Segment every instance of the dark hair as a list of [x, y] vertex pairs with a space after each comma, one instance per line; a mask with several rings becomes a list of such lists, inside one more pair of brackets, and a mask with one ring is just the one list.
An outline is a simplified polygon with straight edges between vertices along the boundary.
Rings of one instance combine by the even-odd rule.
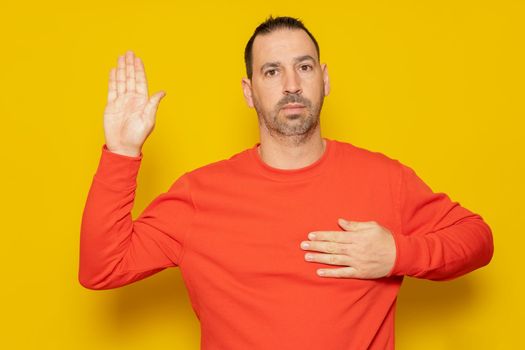
[[274, 17], [271, 16], [258, 26], [249, 40], [245, 48], [244, 57], [246, 68], [246, 72], [249, 79], [251, 80], [253, 71], [252, 70], [252, 47], [256, 36], [268, 34], [278, 29], [297, 29], [304, 30], [312, 40], [316, 48], [318, 61], [320, 58], [320, 53], [319, 46], [315, 38], [298, 18], [286, 17]]

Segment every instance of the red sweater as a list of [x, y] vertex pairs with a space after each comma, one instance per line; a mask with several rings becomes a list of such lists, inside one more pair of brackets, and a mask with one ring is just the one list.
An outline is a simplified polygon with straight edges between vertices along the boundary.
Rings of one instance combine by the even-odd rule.
[[[179, 266], [194, 310], [201, 323], [201, 349], [328, 349], [393, 349], [396, 298], [404, 275], [435, 280], [451, 279], [485, 265], [491, 260], [493, 249], [491, 230], [482, 218], [449, 199], [445, 193], [435, 193], [407, 166], [378, 152], [373, 152], [339, 141], [326, 139], [327, 147], [321, 159], [302, 169], [284, 170], [270, 167], [261, 160], [256, 150], [258, 144], [233, 156], [186, 173], [174, 182], [168, 191], [156, 197], [135, 221], [130, 212], [134, 203], [137, 176], [143, 155], [132, 157], [112, 153], [103, 145], [100, 161], [87, 198], [81, 225], [79, 280], [84, 287], [91, 289], [111, 289], [137, 281], [169, 267]], [[318, 230], [341, 230], [337, 223], [339, 217], [359, 221], [375, 221], [393, 232], [397, 250], [396, 262], [388, 277], [370, 280], [319, 277], [315, 271], [320, 267], [333, 268], [337, 266], [305, 261], [300, 242], [307, 239], [308, 232]]]

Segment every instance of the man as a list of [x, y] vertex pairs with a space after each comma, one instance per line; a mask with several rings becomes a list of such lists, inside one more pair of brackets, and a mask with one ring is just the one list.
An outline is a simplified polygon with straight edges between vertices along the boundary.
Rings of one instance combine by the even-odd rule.
[[143, 143], [153, 128], [158, 104], [165, 94], [162, 90], [149, 98], [143, 64], [131, 51], [119, 57], [117, 69], [111, 70], [104, 124], [106, 142], [88, 196], [82, 219], [79, 282], [89, 289], [111, 289], [137, 281], [169, 267], [180, 266], [194, 310], [201, 323], [201, 347], [208, 349], [394, 349], [394, 314], [398, 292], [404, 275], [435, 280], [451, 279], [483, 266], [492, 259], [493, 245], [491, 230], [480, 216], [451, 201], [446, 194], [433, 192], [410, 168], [380, 153], [321, 137], [319, 118], [324, 98], [330, 89], [327, 65], [320, 64], [318, 43], [299, 20], [287, 17], [269, 18], [256, 29], [245, 50], [247, 77], [241, 80], [247, 105], [255, 108], [259, 119], [260, 143], [231, 157], [188, 172], [175, 181], [168, 191], [160, 195], [133, 221], [131, 215]]

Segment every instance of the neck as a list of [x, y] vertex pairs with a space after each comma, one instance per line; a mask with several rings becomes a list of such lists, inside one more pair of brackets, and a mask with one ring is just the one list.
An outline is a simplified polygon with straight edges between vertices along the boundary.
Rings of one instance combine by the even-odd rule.
[[319, 128], [316, 128], [316, 131], [306, 136], [299, 135], [289, 136], [282, 136], [278, 137], [265, 133], [261, 133], [261, 141], [257, 151], [264, 163], [272, 167], [280, 169], [296, 169], [308, 166], [318, 160], [324, 153], [326, 146], [326, 142], [321, 136]]

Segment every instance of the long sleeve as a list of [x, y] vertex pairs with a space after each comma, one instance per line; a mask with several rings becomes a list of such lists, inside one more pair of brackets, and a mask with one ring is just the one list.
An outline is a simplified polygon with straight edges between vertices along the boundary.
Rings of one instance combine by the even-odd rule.
[[401, 231], [393, 233], [397, 251], [396, 262], [389, 275], [404, 275], [433, 280], [448, 280], [458, 277], [483, 266], [489, 263], [493, 255], [493, 239], [490, 227], [485, 223], [480, 215], [476, 214], [461, 206], [458, 202], [453, 202], [445, 193], [434, 193], [416, 174], [412, 169], [400, 163], [401, 167], [399, 204]]
[[136, 157], [125, 156], [110, 152], [104, 143], [100, 160], [89, 191], [83, 213], [81, 226], [79, 268], [78, 279], [83, 286], [90, 289], [109, 289], [123, 286], [150, 276], [166, 268], [179, 265], [183, 253], [184, 239], [191, 226], [194, 212], [194, 207], [188, 185], [184, 175], [175, 181], [168, 191], [159, 195], [144, 210], [134, 222], [131, 213], [135, 197], [136, 181], [143, 154]]

